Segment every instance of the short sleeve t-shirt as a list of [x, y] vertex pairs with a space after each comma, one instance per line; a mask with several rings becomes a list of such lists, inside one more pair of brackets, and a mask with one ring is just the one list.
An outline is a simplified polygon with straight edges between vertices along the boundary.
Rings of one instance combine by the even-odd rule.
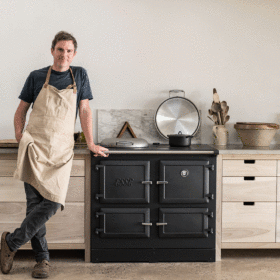
[[[43, 68], [38, 70], [32, 71], [28, 77], [22, 90], [18, 98], [28, 103], [33, 103], [32, 108], [45, 82], [48, 70], [50, 66]], [[92, 92], [90, 86], [89, 79], [87, 73], [85, 69], [81, 67], [71, 66], [71, 67], [77, 87], [77, 94], [76, 115], [76, 119], [78, 111], [80, 100], [90, 99], [89, 100], [93, 99]], [[59, 72], [52, 69], [50, 77], [49, 84], [55, 87], [59, 90], [66, 89], [68, 85], [73, 84], [73, 79], [69, 69], [67, 71]]]

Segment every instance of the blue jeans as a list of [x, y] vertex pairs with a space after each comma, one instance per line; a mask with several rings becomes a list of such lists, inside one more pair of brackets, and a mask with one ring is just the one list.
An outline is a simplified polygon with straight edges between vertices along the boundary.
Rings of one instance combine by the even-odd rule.
[[45, 236], [46, 234], [46, 228], [45, 224], [56, 212], [61, 206], [61, 204], [46, 199], [32, 186], [24, 181], [24, 185], [26, 194], [27, 204], [26, 217], [23, 221], [20, 227], [16, 229], [13, 233], [8, 234], [6, 238], [7, 243], [11, 250], [14, 251], [18, 249], [30, 240], [31, 240], [32, 249], [35, 253], [35, 258], [37, 262], [41, 261], [44, 259], [50, 261], [47, 243]]

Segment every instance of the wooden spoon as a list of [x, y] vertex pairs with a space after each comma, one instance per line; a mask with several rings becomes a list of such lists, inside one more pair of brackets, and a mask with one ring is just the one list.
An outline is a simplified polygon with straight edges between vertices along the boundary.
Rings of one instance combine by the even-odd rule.
[[226, 115], [227, 114], [229, 110], [229, 106], [226, 106], [226, 110], [225, 108], [224, 112], [225, 117]]
[[219, 96], [215, 88], [213, 90], [213, 99], [215, 103], [220, 103]]
[[230, 117], [228, 114], [224, 119], [224, 124], [229, 121]]
[[221, 104], [219, 103], [214, 103], [216, 102], [212, 103], [211, 110], [216, 113], [217, 113], [218, 117], [218, 120], [219, 124], [223, 124], [221, 120], [221, 117], [220, 112], [222, 111]]
[[221, 103], [221, 107], [224, 112], [227, 107], [227, 102], [226, 101], [222, 101]]
[[218, 119], [217, 114], [213, 114], [213, 116], [212, 117], [216, 125], [217, 123], [218, 125]]

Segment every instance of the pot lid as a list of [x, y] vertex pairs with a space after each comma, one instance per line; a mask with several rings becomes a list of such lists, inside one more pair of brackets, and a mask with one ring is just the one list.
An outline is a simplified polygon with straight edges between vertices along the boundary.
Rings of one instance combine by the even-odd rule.
[[173, 97], [164, 101], [159, 107], [155, 115], [155, 124], [157, 129], [161, 136], [168, 140], [168, 135], [176, 133], [179, 131], [188, 135], [195, 135], [199, 128], [200, 124], [200, 117], [199, 112], [195, 105], [189, 100], [185, 98], [181, 97]]
[[148, 143], [145, 139], [139, 138], [105, 138], [107, 139], [103, 139], [100, 144], [102, 146], [118, 148], [141, 148], [148, 147]]

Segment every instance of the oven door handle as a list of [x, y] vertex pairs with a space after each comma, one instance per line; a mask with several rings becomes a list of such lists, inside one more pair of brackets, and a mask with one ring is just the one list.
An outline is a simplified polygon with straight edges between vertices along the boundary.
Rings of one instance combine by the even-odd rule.
[[147, 184], [152, 185], [152, 181], [142, 181], [142, 184]]
[[152, 223], [142, 223], [142, 225], [147, 226], [152, 226]]
[[164, 226], [168, 224], [164, 222], [163, 222], [159, 222], [155, 224], [158, 226]]
[[155, 183], [159, 185], [160, 184], [168, 184], [168, 181], [158, 181]]

